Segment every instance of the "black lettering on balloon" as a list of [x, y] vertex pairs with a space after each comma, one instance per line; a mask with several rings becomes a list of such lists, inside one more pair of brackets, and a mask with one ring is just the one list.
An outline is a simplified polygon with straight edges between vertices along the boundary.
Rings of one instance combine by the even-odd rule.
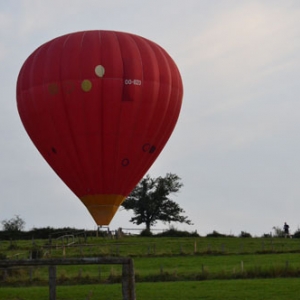
[[51, 149], [54, 154], [57, 154], [57, 150], [53, 147]]
[[149, 149], [149, 153], [153, 153], [156, 149], [156, 147], [155, 146], [151, 146], [150, 151]]
[[143, 152], [147, 152], [151, 154], [151, 153], [155, 152], [156, 148], [156, 147], [152, 145], [152, 146], [148, 143], [147, 143], [143, 145], [142, 148]]

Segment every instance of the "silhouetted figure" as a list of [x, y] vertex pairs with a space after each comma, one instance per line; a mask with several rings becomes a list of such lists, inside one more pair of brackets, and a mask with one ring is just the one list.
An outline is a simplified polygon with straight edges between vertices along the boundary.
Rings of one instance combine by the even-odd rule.
[[291, 237], [289, 231], [289, 225], [285, 222], [283, 227], [284, 231], [285, 239], [287, 237]]

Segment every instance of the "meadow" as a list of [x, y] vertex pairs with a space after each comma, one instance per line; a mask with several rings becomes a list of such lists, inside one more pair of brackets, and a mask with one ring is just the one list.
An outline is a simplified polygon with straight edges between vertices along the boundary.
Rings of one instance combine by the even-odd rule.
[[[255, 279], [233, 280], [219, 280], [197, 281], [142, 283], [136, 283], [136, 300], [164, 300], [168, 299], [175, 300], [197, 300], [201, 299], [210, 300], [222, 300], [226, 299], [235, 300], [260, 300], [264, 299], [281, 300], [299, 300], [299, 289], [300, 279], [293, 278], [285, 279]], [[88, 285], [66, 286], [59, 286], [57, 289], [57, 300], [85, 300], [87, 299], [110, 300], [121, 299], [121, 287], [117, 284], [104, 285]], [[0, 300], [49, 300], [47, 287], [20, 287], [18, 288], [0, 288]]]
[[[153, 237], [127, 236], [121, 239], [117, 239], [90, 237], [83, 243], [79, 241], [58, 240], [50, 242], [45, 240], [0, 241], [0, 259], [28, 259], [35, 253], [46, 258], [116, 256], [129, 256], [133, 258], [135, 267], [137, 299], [249, 299], [299, 299], [298, 292], [300, 269], [300, 239], [270, 238], [204, 237]], [[121, 299], [121, 265], [74, 265], [74, 266], [57, 266], [57, 299]], [[48, 267], [25, 267], [0, 271], [0, 300], [5, 299], [48, 299]], [[223, 296], [228, 292], [228, 297]]]

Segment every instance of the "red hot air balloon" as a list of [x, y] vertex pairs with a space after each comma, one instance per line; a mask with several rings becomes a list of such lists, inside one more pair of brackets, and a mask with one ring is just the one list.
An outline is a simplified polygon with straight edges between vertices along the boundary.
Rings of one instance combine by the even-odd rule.
[[181, 76], [174, 62], [164, 49], [153, 42], [139, 36], [127, 33], [101, 30], [71, 33], [54, 39], [42, 45], [29, 56], [20, 70], [17, 83], [17, 105], [20, 117], [29, 136], [43, 157], [57, 174], [85, 205], [98, 225], [108, 225], [121, 204], [151, 166], [162, 150], [169, 138], [176, 124], [181, 109], [183, 90]]

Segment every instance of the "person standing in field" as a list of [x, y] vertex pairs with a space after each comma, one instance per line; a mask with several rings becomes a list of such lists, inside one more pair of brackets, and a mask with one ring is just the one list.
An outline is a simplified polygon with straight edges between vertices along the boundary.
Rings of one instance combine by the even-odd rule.
[[289, 225], [285, 222], [283, 227], [284, 231], [285, 238], [288, 237], [292, 238], [291, 237], [289, 231]]

